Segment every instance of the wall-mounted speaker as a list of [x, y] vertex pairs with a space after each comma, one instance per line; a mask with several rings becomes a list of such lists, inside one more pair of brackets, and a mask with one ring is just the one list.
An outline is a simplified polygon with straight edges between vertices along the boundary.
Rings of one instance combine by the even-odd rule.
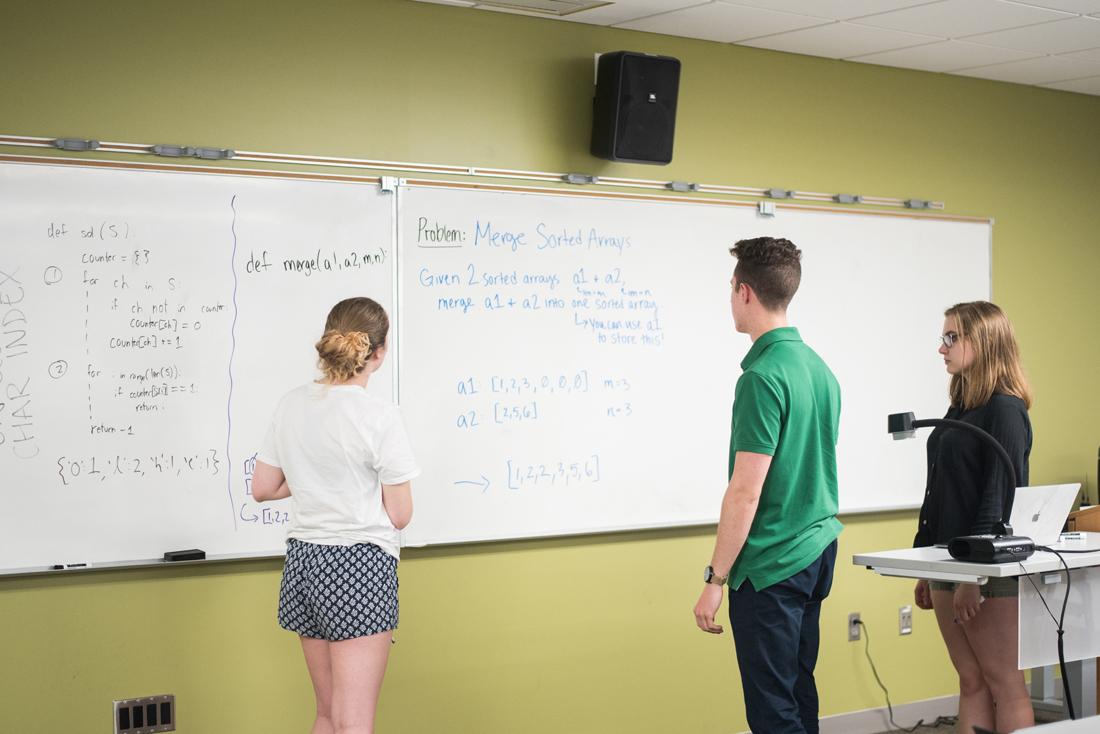
[[657, 164], [668, 164], [672, 158], [678, 88], [681, 65], [679, 60], [671, 57], [624, 51], [600, 54], [597, 64], [596, 89], [594, 100], [591, 152], [596, 157], [617, 161]]

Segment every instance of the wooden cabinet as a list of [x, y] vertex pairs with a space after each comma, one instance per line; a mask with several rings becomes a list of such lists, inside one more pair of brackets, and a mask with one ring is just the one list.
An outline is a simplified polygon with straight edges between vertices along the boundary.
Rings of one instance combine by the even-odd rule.
[[1100, 505], [1086, 507], [1070, 513], [1067, 520], [1067, 531], [1074, 531], [1100, 532]]

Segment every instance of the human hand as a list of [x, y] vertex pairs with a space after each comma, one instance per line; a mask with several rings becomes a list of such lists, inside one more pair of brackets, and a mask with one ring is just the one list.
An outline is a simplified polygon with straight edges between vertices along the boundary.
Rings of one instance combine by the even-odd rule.
[[953, 599], [955, 623], [965, 623], [971, 621], [980, 612], [980, 605], [984, 600], [980, 592], [980, 588], [977, 584], [960, 583], [956, 589]]
[[694, 613], [698, 627], [702, 630], [714, 634], [719, 634], [723, 633], [723, 627], [715, 623], [715, 617], [721, 605], [725, 586], [707, 583], [694, 608]]
[[917, 583], [914, 591], [915, 603], [918, 608], [925, 610], [929, 610], [933, 608], [929, 585], [929, 581], [921, 579]]

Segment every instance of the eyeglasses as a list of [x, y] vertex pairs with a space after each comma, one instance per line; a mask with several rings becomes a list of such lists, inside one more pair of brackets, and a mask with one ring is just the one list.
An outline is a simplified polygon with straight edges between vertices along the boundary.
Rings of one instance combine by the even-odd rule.
[[951, 331], [943, 334], [940, 338], [940, 340], [944, 347], [949, 349], [957, 343], [961, 336], [955, 332]]

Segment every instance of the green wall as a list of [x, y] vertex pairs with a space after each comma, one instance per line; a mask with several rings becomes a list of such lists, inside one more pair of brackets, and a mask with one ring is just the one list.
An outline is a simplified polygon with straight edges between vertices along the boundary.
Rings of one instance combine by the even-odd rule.
[[[939, 199], [954, 213], [994, 217], [994, 295], [1014, 319], [1037, 395], [1032, 482], [1086, 480], [1096, 499], [1095, 451], [1100, 438], [1097, 337], [1100, 210], [1100, 98], [516, 16], [394, 0], [343, 2], [7, 2], [0, 35], [0, 134], [91, 137], [118, 142], [201, 144], [239, 149], [447, 163]], [[706, 528], [408, 551], [402, 566], [402, 622], [378, 717], [381, 732], [735, 732], [745, 727], [731, 639], [700, 634], [691, 616], [714, 529]], [[252, 561], [183, 569], [92, 572], [73, 577], [0, 578], [1, 732], [106, 731], [112, 698], [168, 692], [177, 694], [182, 732], [306, 732], [313, 700], [295, 639], [274, 625], [279, 563]], [[896, 635], [897, 606], [911, 601], [911, 583], [876, 577], [843, 561], [853, 553], [908, 544], [914, 512], [847, 517], [834, 593], [824, 608], [820, 682], [824, 715], [884, 705], [859, 645], [841, 636], [848, 611], [860, 611], [874, 638], [873, 653], [895, 704], [953, 693], [954, 679], [930, 614], [918, 612], [912, 637]], [[684, 62], [674, 163], [662, 168], [605, 163], [587, 155], [593, 53], [622, 48], [674, 55]], [[862, 334], [853, 348], [875, 350], [875, 334]]]

